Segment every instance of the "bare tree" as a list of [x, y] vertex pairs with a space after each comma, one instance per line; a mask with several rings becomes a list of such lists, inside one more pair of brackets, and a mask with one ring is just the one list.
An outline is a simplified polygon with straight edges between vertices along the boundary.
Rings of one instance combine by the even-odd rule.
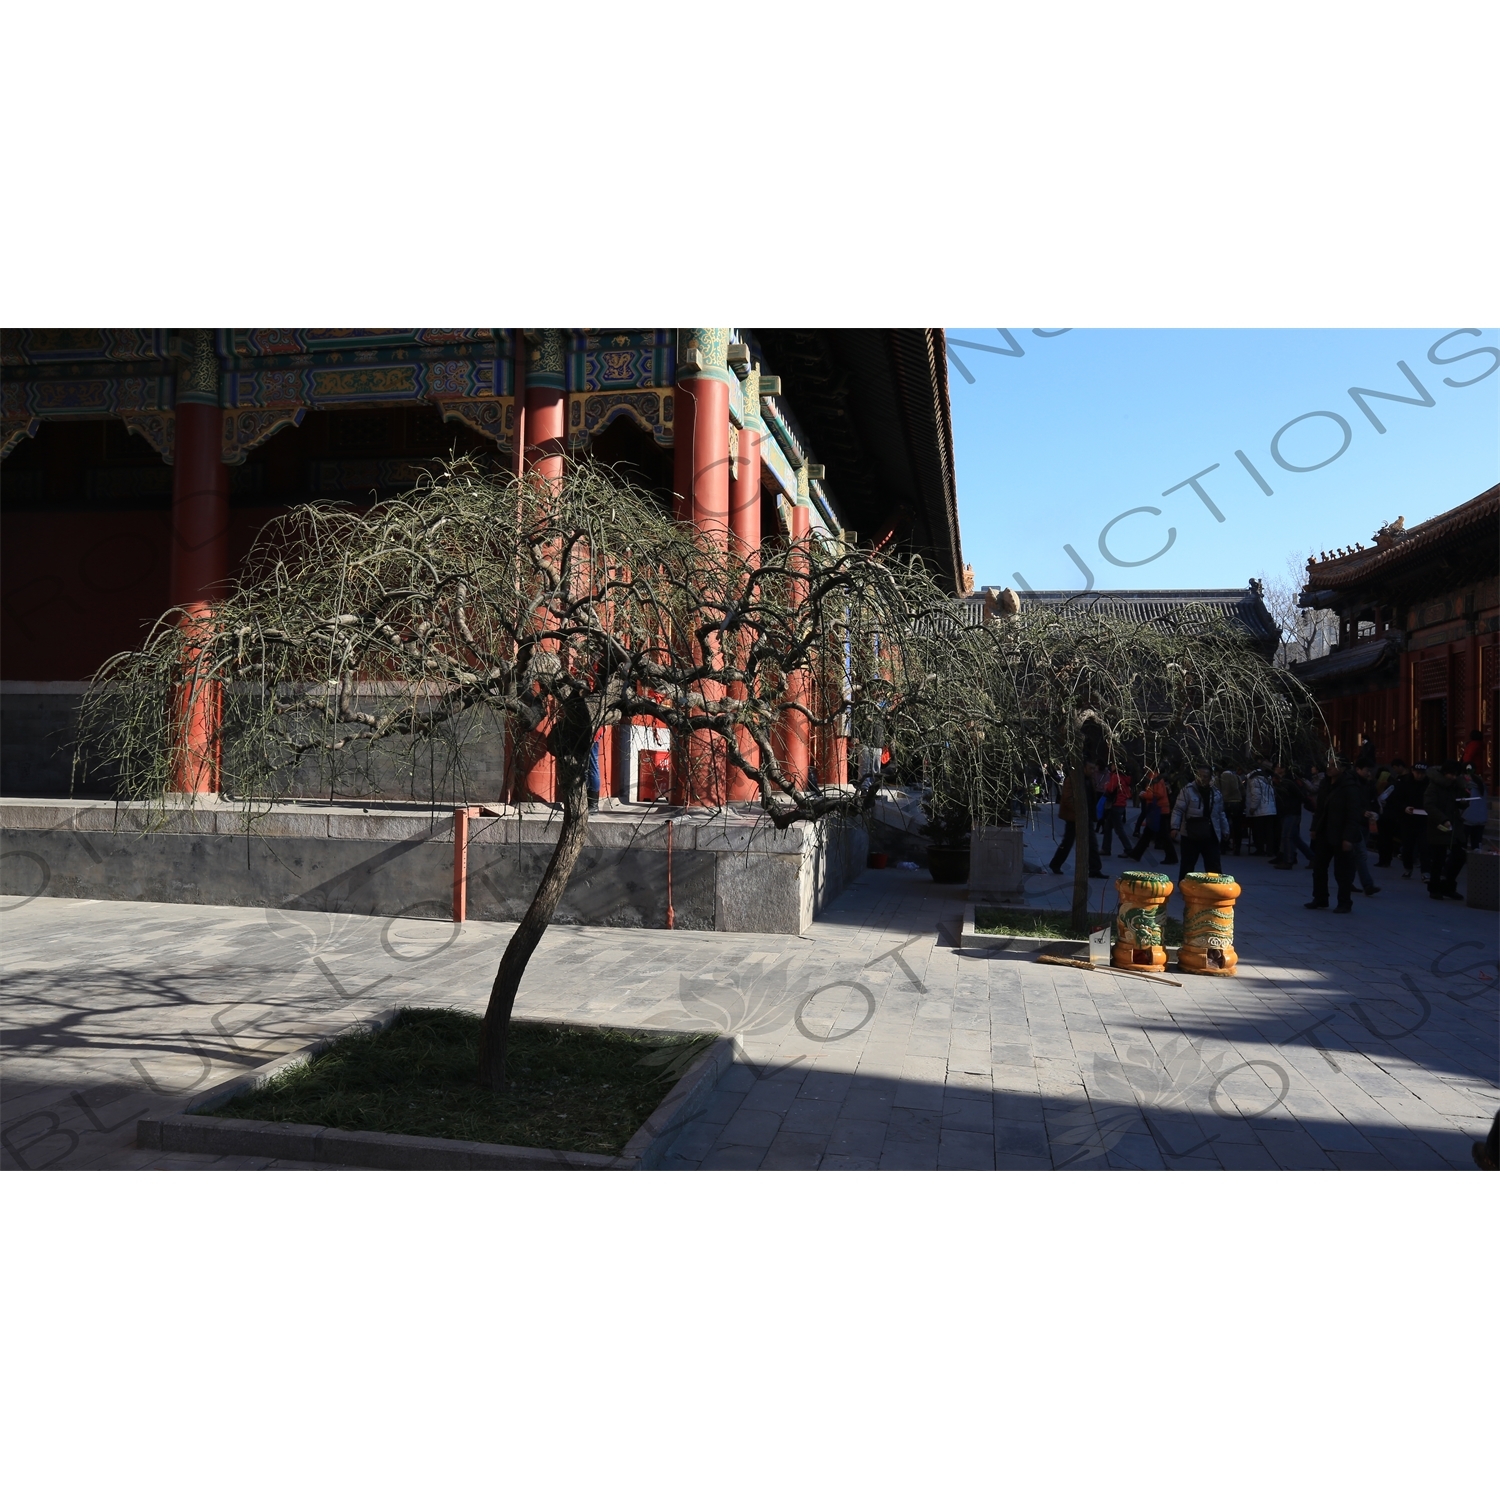
[[1106, 614], [1081, 601], [1058, 609], [1029, 607], [955, 636], [948, 670], [959, 672], [971, 683], [960, 726], [952, 713], [935, 721], [926, 749], [930, 775], [948, 803], [966, 803], [974, 822], [1007, 822], [1012, 801], [1032, 767], [1059, 763], [1074, 772], [1078, 838], [1071, 920], [1082, 928], [1088, 909], [1087, 834], [1091, 809], [1081, 769], [1122, 754], [1164, 770], [1186, 768], [1251, 748], [1279, 757], [1318, 744], [1322, 715], [1297, 678], [1265, 660], [1241, 631], [1189, 605], [1145, 623]]
[[362, 512], [324, 504], [299, 507], [261, 532], [238, 584], [207, 621], [164, 615], [139, 651], [118, 655], [100, 671], [84, 706], [82, 752], [115, 768], [119, 796], [166, 809], [181, 775], [183, 725], [196, 726], [196, 754], [217, 766], [222, 784], [253, 816], [309, 764], [328, 774], [378, 744], [412, 757], [440, 738], [461, 768], [476, 714], [533, 739], [554, 758], [562, 818], [553, 857], [497, 968], [481, 1035], [480, 1079], [503, 1088], [510, 1015], [529, 960], [553, 916], [586, 839], [589, 751], [601, 728], [636, 718], [670, 729], [686, 775], [713, 802], [722, 801], [730, 767], [749, 780], [763, 815], [777, 826], [867, 811], [877, 789], [840, 775], [821, 786], [803, 772], [808, 741], [830, 740], [837, 761], [858, 764], [861, 747], [931, 746], [963, 715], [964, 678], [946, 669], [958, 610], [917, 564], [871, 556], [824, 537], [743, 553], [725, 536], [677, 524], [658, 501], [606, 469], [580, 464], [559, 481], [491, 475], [470, 460], [454, 460], [407, 494]]
[[1281, 667], [1327, 655], [1338, 636], [1338, 617], [1333, 611], [1303, 607], [1299, 601], [1308, 584], [1307, 560], [1295, 551], [1287, 555], [1284, 573], [1263, 581], [1263, 598], [1268, 610], [1279, 629], [1281, 637], [1274, 663]]

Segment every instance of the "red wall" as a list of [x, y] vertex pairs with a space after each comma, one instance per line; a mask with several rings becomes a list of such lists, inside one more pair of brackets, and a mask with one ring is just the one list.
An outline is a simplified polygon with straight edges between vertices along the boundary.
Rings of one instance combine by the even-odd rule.
[[142, 638], [144, 622], [168, 608], [169, 510], [117, 511], [25, 511], [6, 514], [0, 527], [0, 598], [3, 602], [4, 631], [0, 636], [0, 676], [7, 680], [84, 680], [114, 652], [133, 648]]
[[[137, 647], [150, 623], [170, 607], [171, 469], [143, 439], [129, 434], [119, 420], [43, 422], [36, 436], [22, 440], [0, 467], [0, 679], [83, 681], [114, 653]], [[443, 422], [430, 406], [308, 414], [301, 427], [285, 429], [252, 452], [247, 468], [231, 470], [229, 553], [231, 572], [238, 569], [260, 526], [272, 516], [323, 493], [313, 470], [319, 462], [391, 457], [431, 460], [455, 445], [459, 451], [498, 456], [493, 446], [467, 428]], [[367, 487], [327, 495], [364, 504], [373, 497]]]

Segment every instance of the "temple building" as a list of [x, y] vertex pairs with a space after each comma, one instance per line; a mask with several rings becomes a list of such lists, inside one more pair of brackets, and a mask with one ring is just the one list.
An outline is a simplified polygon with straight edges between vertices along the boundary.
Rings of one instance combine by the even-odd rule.
[[973, 590], [971, 577], [965, 600], [970, 623], [978, 623], [1014, 608], [1039, 607], [1054, 610], [1085, 610], [1142, 625], [1156, 624], [1166, 630], [1177, 630], [1184, 621], [1207, 619], [1241, 630], [1254, 649], [1270, 660], [1280, 642], [1280, 632], [1265, 603], [1260, 581], [1252, 578], [1244, 589], [1154, 590], [1022, 591], [991, 587]]
[[[267, 519], [300, 502], [325, 499], [364, 503], [398, 494], [451, 450], [555, 474], [581, 453], [621, 465], [683, 519], [726, 529], [754, 546], [769, 537], [824, 533], [923, 557], [945, 586], [958, 592], [962, 573], [943, 331], [706, 329], [30, 329], [3, 335], [3, 463], [0, 467], [3, 719], [0, 796], [60, 796], [69, 790], [71, 728], [85, 681], [110, 655], [138, 644], [148, 623], [176, 604], [208, 609]], [[641, 796], [640, 755], [651, 733], [606, 747], [607, 791], [625, 800]], [[518, 764], [495, 769], [505, 783], [480, 789], [493, 798], [547, 800], [553, 792], [547, 763]], [[74, 790], [108, 795], [104, 784]]]
[[1496, 773], [1496, 719], [1500, 712], [1500, 636], [1500, 486], [1494, 486], [1467, 502], [1410, 528], [1400, 518], [1379, 528], [1371, 545], [1358, 545], [1308, 560], [1308, 579], [1300, 605], [1337, 613], [1340, 639], [1330, 654], [1292, 667], [1319, 700], [1338, 750], [1352, 757], [1362, 740], [1372, 740], [1379, 757], [1436, 763], [1460, 757], [1477, 729], [1481, 742], [1479, 773], [1492, 789]]

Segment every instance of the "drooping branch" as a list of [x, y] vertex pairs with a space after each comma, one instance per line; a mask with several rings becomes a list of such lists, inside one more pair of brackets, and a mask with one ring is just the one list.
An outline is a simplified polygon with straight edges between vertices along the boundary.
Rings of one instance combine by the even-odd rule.
[[[308, 765], [332, 780], [359, 772], [353, 757], [381, 749], [414, 771], [423, 749], [443, 740], [461, 778], [470, 749], [464, 726], [480, 714], [544, 738], [557, 763], [564, 827], [553, 859], [495, 981], [481, 1073], [494, 1086], [502, 1080], [507, 1021], [526, 962], [550, 919], [580, 851], [588, 816], [582, 788], [592, 738], [602, 727], [638, 718], [664, 726], [681, 745], [705, 740], [755, 788], [761, 811], [777, 826], [868, 810], [877, 786], [846, 774], [871, 749], [919, 763], [953, 740], [973, 739], [993, 717], [980, 663], [993, 642], [975, 643], [958, 610], [916, 563], [870, 555], [827, 537], [773, 541], [750, 555], [676, 521], [658, 501], [602, 467], [575, 465], [560, 483], [488, 473], [467, 459], [438, 468], [407, 494], [362, 510], [326, 504], [302, 506], [271, 522], [255, 541], [235, 590], [194, 628], [190, 688], [220, 695], [212, 746], [225, 788], [248, 809], [267, 806]], [[186, 683], [182, 622], [174, 614], [157, 623], [140, 649], [112, 659], [86, 698], [79, 764], [109, 764], [121, 797], [166, 809], [173, 780], [172, 708]], [[791, 740], [816, 736], [848, 760], [831, 787], [802, 778], [783, 747]]]

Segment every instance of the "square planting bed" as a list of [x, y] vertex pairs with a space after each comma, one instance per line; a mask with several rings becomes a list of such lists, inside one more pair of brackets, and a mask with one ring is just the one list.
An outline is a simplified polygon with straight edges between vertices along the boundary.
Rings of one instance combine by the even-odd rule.
[[493, 1093], [476, 1082], [480, 1016], [459, 1010], [410, 1008], [389, 1010], [196, 1098], [180, 1114], [139, 1122], [138, 1144], [159, 1149], [259, 1156], [386, 1169], [634, 1169], [654, 1167], [681, 1129], [699, 1114], [735, 1048], [733, 1038], [513, 1020], [508, 1045], [506, 1090]]
[[[1090, 944], [1087, 934], [1082, 935], [1072, 926], [1070, 911], [978, 905], [967, 907], [960, 947], [966, 950], [996, 949], [1020, 952], [1044, 951], [1062, 956], [1088, 957]], [[1162, 922], [1164, 943], [1169, 960], [1175, 960], [1182, 938], [1182, 925], [1179, 919], [1167, 916]], [[1113, 942], [1114, 913], [1089, 913], [1088, 924], [1090, 931], [1106, 930], [1106, 944]]]

